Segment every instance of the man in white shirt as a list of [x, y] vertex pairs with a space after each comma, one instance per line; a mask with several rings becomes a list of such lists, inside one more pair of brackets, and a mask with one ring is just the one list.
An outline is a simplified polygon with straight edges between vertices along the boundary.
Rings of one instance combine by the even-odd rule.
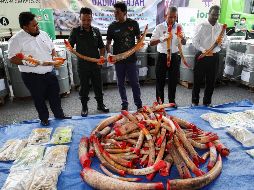
[[[178, 47], [178, 42], [176, 34], [177, 30], [177, 26], [181, 26], [176, 22], [177, 18], [177, 7], [169, 7], [167, 14], [166, 21], [156, 26], [152, 34], [150, 46], [157, 45], [157, 50], [159, 53], [158, 60], [156, 66], [156, 97], [157, 101], [161, 100], [164, 104], [164, 89], [166, 78], [166, 73], [168, 76], [168, 97], [169, 103], [175, 103], [175, 98], [176, 88], [179, 76], [180, 62], [180, 57], [178, 53], [179, 52]], [[167, 61], [167, 40], [169, 36], [168, 31], [168, 26], [172, 24], [172, 42], [170, 47], [171, 53], [171, 63], [168, 68]], [[184, 39], [182, 33], [181, 38], [181, 43], [186, 45], [186, 40]]]
[[163, 0], [157, 4], [157, 8], [156, 21], [156, 25], [160, 24], [160, 23], [164, 22], [166, 14], [167, 14], [167, 11], [169, 7], [188, 7], [189, 5], [189, 0]]
[[[197, 106], [199, 103], [199, 96], [201, 83], [205, 80], [205, 86], [203, 102], [203, 106], [210, 106], [216, 78], [216, 74], [219, 62], [219, 55], [218, 53], [221, 49], [220, 45], [218, 45], [214, 48], [210, 54], [199, 60], [197, 60], [198, 56], [203, 53], [213, 45], [217, 41], [220, 34], [222, 30], [222, 26], [217, 21], [219, 17], [220, 13], [220, 7], [216, 5], [210, 8], [209, 13], [208, 21], [206, 21], [198, 25], [196, 28], [192, 42], [194, 46], [198, 51], [195, 57], [194, 76], [194, 81], [192, 93], [192, 106]], [[216, 44], [221, 44], [220, 42]]]
[[[39, 30], [38, 24], [35, 19], [35, 15], [29, 12], [22, 12], [19, 16], [19, 22], [22, 29], [17, 33], [9, 40], [8, 49], [8, 57], [13, 64], [17, 64], [21, 73], [22, 78], [26, 86], [30, 92], [40, 119], [43, 126], [48, 126], [49, 124], [48, 117], [49, 119], [49, 113], [45, 102], [46, 98], [49, 100], [50, 107], [56, 119], [68, 119], [71, 117], [66, 117], [63, 112], [61, 105], [61, 100], [59, 94], [59, 86], [57, 78], [53, 70], [54, 66], [58, 67], [63, 63], [60, 61], [53, 61], [52, 59], [56, 54], [53, 44], [46, 32]], [[18, 53], [22, 53], [26, 56], [32, 56], [34, 59], [39, 60], [39, 64], [34, 64], [28, 61], [23, 60], [19, 58]]]

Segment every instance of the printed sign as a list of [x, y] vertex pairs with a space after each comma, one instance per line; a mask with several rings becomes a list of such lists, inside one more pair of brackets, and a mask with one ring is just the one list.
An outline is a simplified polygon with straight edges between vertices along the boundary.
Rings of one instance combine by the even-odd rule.
[[37, 21], [39, 24], [40, 29], [48, 33], [48, 34], [52, 40], [56, 39], [55, 32], [54, 20], [53, 15], [53, 10], [51, 9], [44, 9], [34, 8], [30, 8], [30, 10], [34, 15], [35, 13]]

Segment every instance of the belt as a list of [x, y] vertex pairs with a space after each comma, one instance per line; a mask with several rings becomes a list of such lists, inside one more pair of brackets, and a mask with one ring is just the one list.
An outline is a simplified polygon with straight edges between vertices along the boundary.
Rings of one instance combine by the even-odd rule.
[[46, 75], [51, 73], [52, 72], [42, 73], [37, 73], [27, 72], [23, 72], [21, 73], [32, 75]]
[[[171, 53], [171, 55], [179, 54], [179, 52], [174, 52], [176, 53]], [[165, 53], [160, 53], [159, 51], [159, 54], [164, 55], [168, 55]]]

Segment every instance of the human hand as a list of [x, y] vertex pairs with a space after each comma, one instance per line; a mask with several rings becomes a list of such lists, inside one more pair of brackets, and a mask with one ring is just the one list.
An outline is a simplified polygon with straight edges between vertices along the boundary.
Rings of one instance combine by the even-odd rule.
[[64, 65], [64, 62], [66, 59], [59, 57], [55, 57], [53, 58], [54, 62], [52, 62], [52, 65], [57, 68], [59, 68], [63, 63]]
[[184, 33], [182, 32], [177, 32], [174, 34], [176, 34], [178, 38], [183, 39], [184, 39]]
[[22, 61], [23, 64], [30, 67], [35, 67], [39, 65], [42, 65], [44, 63], [41, 61], [37, 61], [34, 59], [33, 58], [30, 54], [28, 57], [23, 60]]
[[39, 64], [34, 62], [33, 61], [23, 60], [22, 60], [23, 65], [31, 67], [35, 67]]
[[97, 64], [99, 65], [103, 65], [105, 62], [105, 58], [102, 56], [101, 55]]
[[64, 39], [64, 42], [65, 46], [67, 49], [68, 50], [71, 52], [73, 52], [74, 51], [72, 47], [68, 41]]
[[55, 68], [58, 68], [63, 64], [62, 61], [58, 61], [60, 60], [56, 61], [53, 63], [53, 64]]
[[207, 51], [206, 56], [213, 56], [213, 52], [211, 51], [209, 52], [208, 53]]
[[116, 61], [114, 55], [113, 55], [110, 53], [108, 53], [107, 56], [107, 61], [112, 64], [116, 63]]
[[162, 43], [166, 41], [170, 38], [172, 39], [172, 33], [166, 33], [162, 36], [161, 36], [159, 40], [160, 40], [160, 43]]

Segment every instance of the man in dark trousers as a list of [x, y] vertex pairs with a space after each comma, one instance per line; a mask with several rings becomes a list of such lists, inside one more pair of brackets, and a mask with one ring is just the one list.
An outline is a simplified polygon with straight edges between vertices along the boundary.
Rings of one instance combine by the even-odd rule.
[[[139, 26], [137, 21], [131, 19], [126, 17], [127, 15], [127, 7], [125, 3], [121, 2], [118, 2], [114, 4], [115, 11], [114, 12], [116, 20], [109, 25], [107, 33], [107, 41], [106, 48], [108, 53], [110, 53], [110, 45], [112, 40], [114, 40], [113, 49], [113, 54], [117, 54], [122, 53], [132, 48], [135, 44], [135, 36], [139, 41], [140, 37], [140, 31]], [[117, 83], [122, 102], [122, 110], [128, 110], [128, 102], [126, 93], [125, 82], [126, 74], [130, 84], [132, 88], [133, 96], [135, 105], [136, 105], [138, 111], [142, 106], [142, 102], [140, 97], [141, 95], [138, 75], [138, 71], [136, 63], [137, 58], [135, 53], [129, 57], [123, 60], [119, 61], [115, 63], [115, 67], [117, 79]]]
[[[13, 36], [9, 41], [8, 52], [8, 56], [12, 64], [17, 64], [21, 73], [22, 78], [32, 97], [42, 125], [47, 127], [49, 124], [49, 114], [45, 100], [48, 99], [49, 101], [50, 107], [56, 119], [69, 119], [72, 117], [66, 117], [63, 112], [61, 105], [61, 101], [59, 93], [60, 90], [57, 78], [55, 73], [53, 70], [54, 66], [61, 66], [59, 65], [53, 65], [57, 62], [53, 62], [53, 58], [56, 54], [54, 47], [54, 45], [46, 32], [39, 30], [38, 24], [35, 19], [35, 15], [29, 12], [22, 12], [19, 16], [19, 24], [22, 29]], [[22, 53], [26, 56], [31, 56], [35, 59], [39, 60], [40, 64], [35, 65], [28, 61], [22, 60], [15, 54]]]
[[[85, 8], [81, 8], [80, 13], [80, 27], [74, 28], [71, 32], [68, 40], [73, 48], [76, 43], [76, 51], [81, 54], [90, 57], [95, 58], [99, 58], [104, 56], [105, 52], [105, 47], [99, 29], [91, 26], [92, 16], [92, 10], [86, 7]], [[109, 109], [104, 105], [103, 100], [102, 84], [101, 73], [101, 65], [78, 58], [78, 70], [80, 81], [80, 89], [79, 93], [82, 105], [82, 109], [81, 114], [82, 117], [86, 117], [88, 114], [88, 108], [87, 104], [89, 100], [89, 81], [91, 80], [94, 89], [95, 97], [97, 104], [97, 109], [104, 112], [109, 112]]]
[[[203, 106], [210, 106], [216, 78], [216, 74], [219, 62], [219, 52], [222, 48], [220, 46], [216, 46], [210, 54], [199, 60], [197, 60], [198, 56], [203, 53], [208, 49], [215, 43], [218, 38], [219, 34], [221, 33], [222, 27], [217, 21], [219, 17], [220, 13], [220, 7], [216, 5], [210, 8], [209, 13], [208, 21], [201, 23], [196, 27], [193, 39], [192, 41], [194, 46], [198, 51], [195, 57], [194, 74], [194, 81], [192, 93], [192, 106], [197, 106], [199, 103], [199, 99], [200, 87], [203, 80], [205, 77], [205, 87], [203, 101]], [[221, 41], [216, 43], [221, 44]]]
[[[180, 57], [178, 54], [179, 51], [178, 46], [178, 42], [176, 34], [177, 28], [182, 26], [176, 22], [177, 18], [177, 7], [169, 7], [167, 12], [166, 19], [164, 22], [156, 26], [152, 34], [150, 46], [157, 45], [157, 50], [159, 53], [158, 60], [156, 64], [156, 95], [157, 101], [162, 101], [164, 104], [164, 88], [166, 79], [166, 75], [168, 79], [168, 97], [169, 103], [175, 103], [175, 98], [176, 88], [179, 76], [180, 64]], [[170, 37], [168, 33], [168, 28], [171, 24], [172, 28], [172, 42], [170, 46], [171, 54], [171, 60], [170, 67], [167, 63], [167, 39]], [[183, 37], [183, 32], [181, 35], [181, 43], [186, 45], [186, 41]]]

